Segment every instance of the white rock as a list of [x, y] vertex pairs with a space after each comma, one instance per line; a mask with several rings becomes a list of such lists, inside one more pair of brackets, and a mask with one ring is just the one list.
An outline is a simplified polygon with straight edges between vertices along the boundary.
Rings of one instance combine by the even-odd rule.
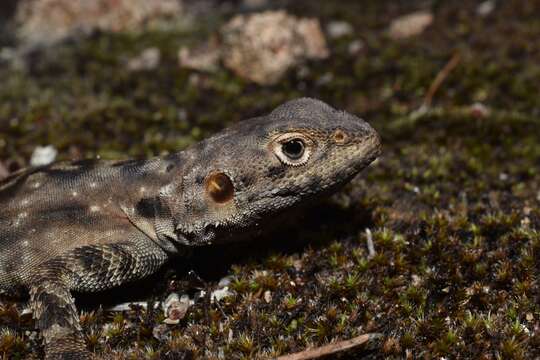
[[432, 23], [434, 18], [432, 13], [427, 11], [417, 11], [394, 19], [390, 25], [389, 30], [389, 34], [392, 39], [403, 39], [415, 36], [420, 34]]
[[191, 48], [186, 47], [184, 46], [180, 48], [178, 55], [178, 60], [181, 67], [193, 69], [208, 72], [212, 72], [217, 71], [221, 54], [221, 50], [215, 40], [211, 39], [210, 41], [201, 45]]
[[[148, 308], [147, 307], [147, 302], [142, 301], [138, 302], [127, 302], [115, 305], [112, 307], [107, 308], [108, 311], [116, 312], [127, 311], [131, 310], [131, 306], [133, 305], [142, 307], [144, 309]], [[159, 303], [155, 302], [153, 307], [156, 309], [159, 307]]]
[[278, 82], [288, 69], [297, 65], [307, 59], [319, 59], [326, 58], [329, 54], [325, 38], [317, 19], [298, 18], [290, 15], [283, 11], [268, 11], [255, 14], [234, 16], [222, 29], [221, 33], [223, 40], [222, 53], [222, 59], [226, 67], [234, 71], [237, 75], [259, 84], [274, 84]]
[[495, 8], [496, 4], [495, 1], [491, 0], [486, 0], [488, 1], [484, 1], [477, 6], [476, 11], [477, 14], [482, 17], [488, 16], [491, 12], [492, 13]]
[[50, 43], [80, 32], [86, 33], [97, 29], [109, 32], [116, 32], [130, 30], [139, 30], [143, 27], [157, 23], [163, 20], [175, 18], [185, 20], [189, 18], [185, 11], [181, 0], [128, 0], [100, 1], [78, 0], [20, 0], [17, 5], [15, 18], [16, 32], [19, 38], [28, 43], [38, 44]]
[[58, 153], [55, 147], [51, 145], [45, 146], [37, 146], [34, 150], [31, 156], [30, 163], [31, 166], [42, 166], [47, 165], [51, 163], [55, 160]]
[[364, 45], [365, 46], [363, 41], [359, 39], [353, 41], [351, 41], [348, 46], [348, 51], [350, 55], [354, 55], [357, 54], [364, 49]]
[[272, 300], [272, 294], [270, 290], [267, 290], [265, 291], [263, 296], [266, 303], [270, 303]]
[[472, 104], [470, 108], [471, 115], [472, 115], [478, 118], [483, 118], [487, 117], [491, 114], [491, 110], [485, 105], [481, 103], [477, 102], [477, 103]]
[[129, 60], [127, 65], [129, 70], [133, 71], [148, 70], [152, 70], [156, 68], [159, 64], [161, 56], [160, 50], [155, 47], [151, 47], [144, 50], [137, 56]]
[[180, 320], [184, 318], [190, 306], [194, 304], [193, 300], [192, 300], [186, 295], [182, 295], [180, 298], [177, 293], [171, 293], [164, 302], [162, 306], [166, 317], [167, 318], [162, 321], [166, 324], [178, 324]]
[[333, 21], [327, 24], [326, 30], [330, 38], [338, 38], [352, 34], [354, 30], [352, 26], [352, 25], [347, 22], [343, 21]]

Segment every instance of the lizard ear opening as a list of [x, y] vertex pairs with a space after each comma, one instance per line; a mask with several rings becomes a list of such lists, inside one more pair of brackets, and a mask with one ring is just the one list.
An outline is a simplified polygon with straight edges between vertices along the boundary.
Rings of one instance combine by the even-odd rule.
[[217, 203], [224, 203], [229, 201], [233, 199], [234, 193], [234, 186], [231, 180], [225, 173], [221, 172], [215, 172], [208, 175], [205, 181], [205, 190], [211, 199]]

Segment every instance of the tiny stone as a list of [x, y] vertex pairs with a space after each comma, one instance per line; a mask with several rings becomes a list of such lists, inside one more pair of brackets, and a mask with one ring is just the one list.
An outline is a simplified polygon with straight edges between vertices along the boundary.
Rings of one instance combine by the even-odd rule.
[[178, 59], [180, 67], [211, 73], [217, 71], [219, 67], [219, 62], [221, 54], [221, 50], [218, 45], [217, 41], [215, 39], [211, 39], [207, 42], [191, 48], [185, 47], [186, 46], [181, 47], [178, 53]]
[[127, 65], [129, 70], [133, 71], [148, 70], [152, 70], [156, 68], [159, 64], [161, 56], [160, 50], [155, 47], [151, 47], [144, 50], [137, 56], [133, 58], [129, 61]]
[[265, 291], [263, 296], [266, 303], [270, 303], [272, 299], [272, 294], [270, 290], [267, 290]]
[[0, 180], [1, 180], [9, 175], [9, 173], [10, 173], [8, 169], [4, 164], [3, 162], [0, 162]]
[[471, 115], [477, 118], [484, 118], [490, 115], [491, 112], [490, 109], [481, 103], [474, 103], [470, 108]]
[[366, 240], [368, 252], [368, 259], [373, 258], [376, 254], [374, 246], [372, 233], [370, 229], [368, 228], [367, 227], [365, 231], [366, 235]]
[[338, 38], [352, 34], [354, 30], [352, 26], [348, 22], [342, 21], [332, 21], [327, 25], [326, 30], [330, 38]]
[[211, 293], [211, 297], [212, 301], [219, 301], [224, 298], [230, 296], [234, 294], [229, 290], [228, 286], [223, 287], [223, 288], [215, 290]]
[[391, 38], [395, 40], [409, 38], [421, 34], [433, 21], [433, 15], [431, 12], [423, 11], [418, 11], [397, 18], [392, 21], [389, 28], [389, 34]]
[[231, 282], [233, 278], [232, 276], [226, 276], [219, 280], [218, 287], [221, 288], [228, 286]]
[[492, 13], [495, 8], [496, 5], [494, 0], [488, 0], [481, 3], [480, 3], [476, 9], [476, 14], [482, 17], [488, 16], [491, 12]]
[[146, 310], [147, 306], [147, 302], [127, 302], [119, 304], [107, 309], [109, 311], [116, 312], [127, 311], [131, 310], [131, 306], [134, 305], [139, 306]]
[[173, 293], [168, 296], [163, 304], [163, 307], [165, 314], [167, 317], [163, 322], [166, 324], [178, 324], [181, 319], [183, 319], [189, 308], [194, 302], [188, 298], [190, 297], [186, 295], [182, 295], [180, 298], [177, 293]]
[[330, 84], [333, 80], [334, 79], [334, 75], [330, 72], [328, 72], [318, 78], [316, 82], [318, 86], [326, 85]]
[[364, 48], [364, 46], [365, 46], [363, 41], [359, 39], [358, 39], [349, 43], [348, 48], [348, 53], [351, 55], [355, 55], [361, 52]]
[[30, 163], [31, 166], [42, 166], [47, 165], [53, 162], [57, 156], [58, 152], [55, 147], [51, 145], [43, 146], [37, 146], [34, 150], [31, 156]]
[[168, 332], [169, 332], [169, 328], [168, 326], [163, 324], [159, 324], [154, 327], [152, 331], [153, 337], [157, 339], [158, 340], [162, 341], [166, 340]]

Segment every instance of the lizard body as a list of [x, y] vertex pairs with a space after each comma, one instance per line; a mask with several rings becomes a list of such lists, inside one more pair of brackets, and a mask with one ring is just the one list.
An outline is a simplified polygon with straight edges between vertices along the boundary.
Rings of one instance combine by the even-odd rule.
[[47, 359], [83, 359], [92, 357], [85, 347], [71, 291], [99, 291], [144, 277], [154, 272], [170, 257], [177, 256], [187, 247], [205, 245], [247, 238], [276, 215], [339, 188], [375, 159], [380, 154], [380, 140], [376, 133], [367, 123], [352, 115], [336, 110], [317, 100], [304, 98], [285, 103], [266, 116], [243, 121], [181, 152], [148, 160], [110, 161], [91, 160], [56, 164], [23, 170], [0, 182], [0, 290], [23, 286], [29, 290], [33, 315], [44, 339]]

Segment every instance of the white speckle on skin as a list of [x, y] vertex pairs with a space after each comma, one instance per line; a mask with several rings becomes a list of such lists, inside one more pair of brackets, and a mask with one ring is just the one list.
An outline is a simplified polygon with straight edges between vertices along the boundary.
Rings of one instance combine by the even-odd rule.
[[74, 191], [73, 190], [72, 195], [73, 197], [77, 197], [78, 196], [78, 192]]
[[92, 182], [89, 184], [90, 188], [96, 188], [97, 185], [96, 182]]
[[36, 189], [40, 187], [41, 185], [41, 183], [39, 182], [34, 182], [32, 185], [32, 187]]
[[28, 205], [29, 204], [29, 200], [27, 199], [25, 199], [21, 201], [21, 205], [24, 206]]
[[142, 193], [146, 192], [146, 189], [143, 185], [141, 188], [140, 186], [139, 192]]
[[173, 186], [172, 184], [168, 184], [159, 189], [161, 190], [159, 191], [160, 195], [168, 195], [172, 193], [173, 191]]
[[29, 245], [29, 242], [26, 240], [21, 244], [26, 247]]
[[98, 212], [100, 209], [100, 207], [96, 205], [92, 205], [91, 207], [90, 205], [90, 212]]

